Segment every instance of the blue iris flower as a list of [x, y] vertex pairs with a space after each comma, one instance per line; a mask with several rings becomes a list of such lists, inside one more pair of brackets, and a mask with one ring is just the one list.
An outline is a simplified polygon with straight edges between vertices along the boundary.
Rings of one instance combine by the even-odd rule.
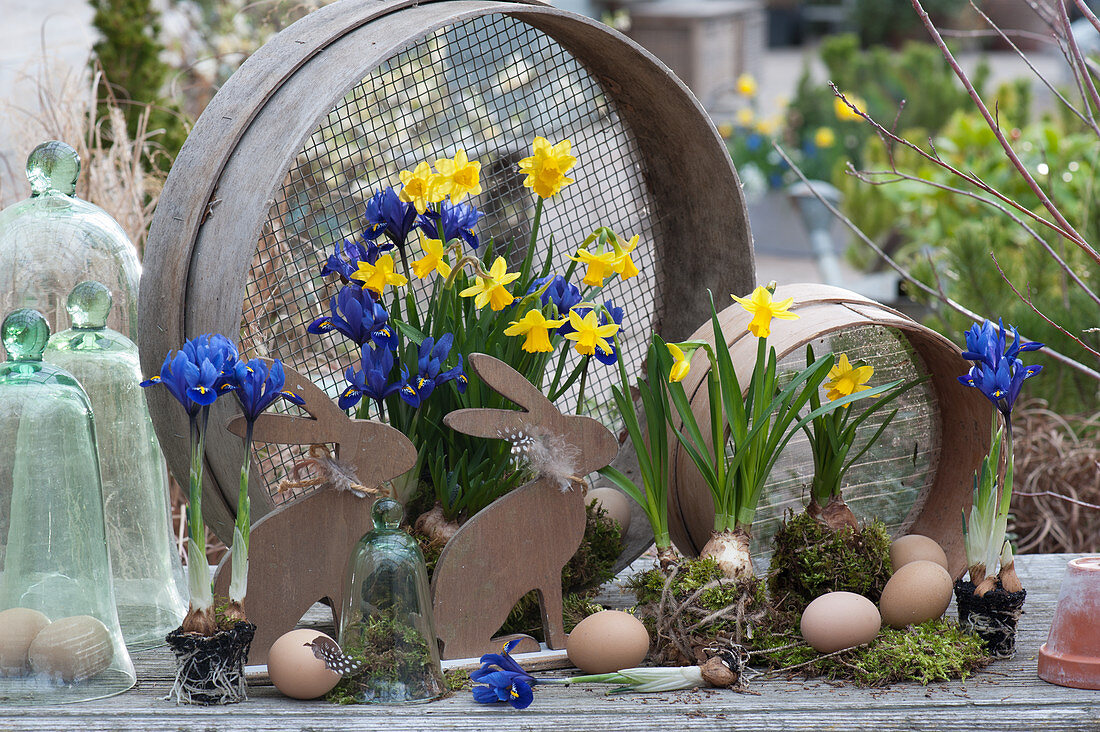
[[442, 224], [445, 244], [457, 238], [462, 240], [470, 247], [476, 250], [479, 245], [478, 236], [472, 231], [484, 214], [471, 205], [463, 203], [453, 203], [445, 199], [439, 206], [439, 211], [430, 210], [419, 216], [416, 226], [430, 238], [439, 239], [440, 220]]
[[347, 285], [342, 288], [339, 293], [330, 299], [330, 315], [317, 318], [307, 326], [307, 332], [315, 334], [337, 331], [360, 346], [370, 341], [381, 347], [396, 348], [397, 333], [389, 324], [387, 311], [376, 301], [370, 290], [353, 285]]
[[475, 686], [472, 691], [474, 700], [480, 703], [491, 703], [506, 702], [516, 709], [525, 709], [533, 702], [533, 693], [532, 686], [538, 682], [523, 670], [509, 654], [519, 641], [513, 639], [505, 645], [502, 654], [486, 654], [481, 657], [481, 668], [470, 673], [471, 680], [481, 685]]
[[1015, 402], [1025, 380], [1039, 373], [1042, 369], [1042, 365], [1026, 365], [1016, 357], [1020, 352], [1039, 350], [1044, 344], [1036, 342], [1022, 343], [1016, 329], [1010, 325], [1012, 343], [1006, 347], [1006, 331], [1001, 320], [996, 326], [987, 319], [982, 325], [973, 325], [965, 334], [967, 350], [963, 352], [963, 358], [975, 362], [967, 374], [958, 378], [961, 383], [978, 389], [994, 404], [1008, 423]]
[[[540, 302], [544, 306], [551, 302], [555, 305], [559, 318], [568, 316], [569, 311], [582, 300], [582, 295], [578, 287], [568, 282], [562, 275], [554, 275], [535, 279], [528, 288], [527, 294], [531, 294], [550, 282], [540, 297]], [[567, 323], [559, 328], [559, 332], [563, 332], [562, 329], [567, 327]]]
[[361, 367], [358, 371], [348, 366], [345, 376], [349, 384], [337, 399], [339, 407], [346, 410], [356, 405], [364, 396], [380, 402], [396, 392], [402, 386], [402, 382], [389, 382], [389, 376], [393, 369], [394, 361], [393, 352], [387, 348], [375, 348], [369, 342], [361, 347]]
[[[601, 312], [600, 321], [600, 325], [605, 325], [612, 321], [621, 327], [623, 322], [624, 314], [623, 308], [614, 306], [611, 302], [607, 302], [603, 304], [606, 311]], [[618, 358], [618, 354], [614, 339], [608, 341], [612, 346], [611, 352], [606, 352], [597, 346], [594, 353], [596, 360], [605, 365], [614, 365]], [[610, 319], [607, 317], [610, 312]]]
[[372, 241], [384, 234], [394, 246], [403, 250], [416, 221], [417, 213], [414, 204], [402, 202], [393, 187], [388, 187], [375, 193], [367, 203], [364, 216], [367, 226], [363, 233], [364, 238]]
[[762, 147], [764, 140], [763, 136], [754, 132], [747, 136], [746, 141], [746, 149], [750, 151], [755, 151]]
[[401, 398], [416, 409], [439, 385], [454, 380], [460, 393], [464, 393], [468, 382], [464, 373], [462, 357], [459, 353], [458, 365], [446, 371], [441, 369], [449, 354], [453, 343], [453, 334], [447, 332], [437, 341], [430, 337], [424, 339], [418, 352], [417, 373], [410, 378], [407, 371], [403, 373], [404, 383], [400, 390]]
[[238, 359], [237, 349], [228, 338], [219, 334], [204, 334], [186, 342], [178, 352], [169, 352], [162, 365], [159, 374], [140, 383], [143, 388], [161, 383], [185, 409], [190, 417], [194, 417], [202, 407], [210, 406], [220, 395], [236, 389], [234, 369]]
[[291, 391], [284, 390], [285, 374], [281, 361], [275, 359], [269, 367], [266, 361], [259, 359], [252, 359], [247, 362], [238, 362], [235, 369], [236, 395], [247, 421], [252, 424], [272, 403], [281, 398], [300, 406], [304, 404], [302, 397]]

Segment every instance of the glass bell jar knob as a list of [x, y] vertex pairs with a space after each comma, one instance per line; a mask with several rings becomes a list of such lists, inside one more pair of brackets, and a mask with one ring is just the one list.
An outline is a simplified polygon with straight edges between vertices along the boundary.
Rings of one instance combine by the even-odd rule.
[[73, 328], [82, 329], [101, 329], [106, 327], [107, 317], [112, 305], [112, 297], [108, 288], [99, 282], [91, 281], [85, 281], [76, 285], [68, 297], [66, 304]]
[[73, 328], [51, 336], [43, 359], [75, 376], [86, 392], [96, 416], [99, 468], [102, 484], [107, 543], [110, 554], [116, 604], [124, 640], [132, 651], [163, 645], [166, 634], [179, 625], [187, 609], [186, 583], [171, 529], [169, 489], [163, 456], [149, 416], [136, 345], [122, 334], [106, 326], [113, 298], [109, 289], [99, 281], [79, 282], [67, 296], [66, 304]]
[[32, 197], [48, 193], [59, 193], [69, 196], [74, 196], [81, 165], [79, 156], [76, 150], [65, 142], [54, 140], [39, 144], [29, 155], [26, 167], [26, 174], [32, 190]]
[[40, 361], [50, 336], [49, 326], [42, 314], [32, 309], [24, 308], [12, 312], [4, 319], [2, 327], [2, 340], [10, 361]]
[[427, 701], [440, 697], [446, 689], [442, 673], [426, 567], [417, 541], [399, 528], [404, 512], [400, 503], [386, 497], [375, 502], [371, 512], [375, 528], [360, 540], [349, 559], [343, 605], [340, 615], [339, 642], [344, 653], [362, 669], [344, 676], [334, 693], [353, 698], [359, 703], [398, 703]]
[[8, 315], [0, 328], [10, 360], [0, 364], [0, 706], [84, 701], [120, 693], [135, 684], [134, 670], [119, 628], [104, 523], [104, 495], [97, 460], [96, 436], [89, 399], [73, 375], [42, 359], [49, 330], [43, 315], [23, 308]]

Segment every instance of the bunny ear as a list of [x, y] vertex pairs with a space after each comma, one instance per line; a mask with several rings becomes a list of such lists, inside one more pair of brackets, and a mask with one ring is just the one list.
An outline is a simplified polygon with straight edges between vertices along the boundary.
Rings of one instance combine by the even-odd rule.
[[451, 412], [444, 416], [444, 424], [457, 432], [477, 437], [492, 439], [505, 439], [527, 429], [537, 421], [528, 413], [524, 411], [478, 408], [468, 408]]
[[[517, 404], [531, 414], [531, 418], [526, 422], [545, 422], [549, 419], [559, 417], [561, 412], [529, 381], [520, 373], [500, 360], [485, 354], [474, 353], [469, 355], [469, 363], [476, 374], [496, 392]], [[497, 411], [501, 410], [477, 410], [482, 412]]]

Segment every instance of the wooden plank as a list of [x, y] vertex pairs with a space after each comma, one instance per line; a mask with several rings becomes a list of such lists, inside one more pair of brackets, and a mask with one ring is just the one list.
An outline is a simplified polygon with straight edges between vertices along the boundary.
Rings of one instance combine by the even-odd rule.
[[[403, 706], [335, 706], [320, 701], [304, 702], [284, 698], [269, 686], [251, 686], [249, 702], [222, 708], [181, 707], [159, 700], [170, 690], [173, 665], [168, 650], [158, 649], [134, 655], [139, 681], [137, 688], [118, 697], [81, 704], [46, 708], [0, 708], [0, 729], [59, 731], [248, 729], [252, 732], [335, 729], [346, 730], [486, 730], [508, 725], [533, 730], [756, 730], [877, 730], [900, 729], [970, 730], [1100, 730], [1100, 694], [1050, 685], [1036, 678], [1036, 654], [1045, 638], [1067, 560], [1077, 555], [1025, 555], [1017, 558], [1017, 568], [1029, 595], [1019, 629], [1017, 657], [999, 662], [963, 683], [901, 684], [885, 690], [866, 690], [847, 685], [779, 679], [753, 681], [752, 688], [759, 696], [716, 690], [608, 697], [597, 686], [536, 686], [533, 706], [520, 713], [503, 706], [475, 704], [467, 691], [434, 703]], [[632, 565], [631, 572], [646, 568], [652, 560], [644, 558]]]

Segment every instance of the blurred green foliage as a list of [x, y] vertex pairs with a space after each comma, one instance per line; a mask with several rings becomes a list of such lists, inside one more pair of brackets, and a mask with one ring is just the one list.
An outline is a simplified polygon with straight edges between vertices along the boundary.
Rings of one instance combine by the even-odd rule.
[[[896, 44], [904, 40], [916, 37], [924, 37], [925, 33], [923, 26], [910, 0], [856, 0], [851, 16], [851, 20], [857, 31], [860, 41], [866, 46], [877, 44]], [[956, 14], [966, 4], [951, 0], [922, 0], [923, 7], [937, 21], [937, 25], [942, 27], [942, 21]]]

